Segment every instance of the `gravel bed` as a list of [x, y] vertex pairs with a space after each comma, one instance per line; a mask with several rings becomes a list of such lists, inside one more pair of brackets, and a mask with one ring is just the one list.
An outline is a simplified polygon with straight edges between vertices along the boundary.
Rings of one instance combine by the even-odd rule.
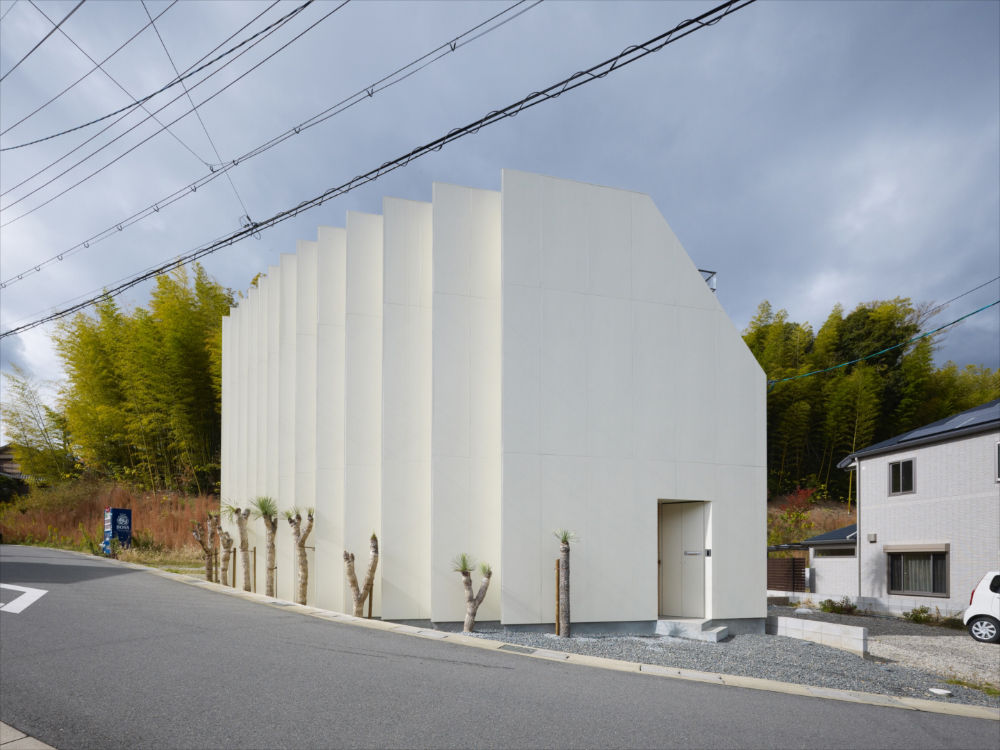
[[[760, 678], [814, 686], [994, 707], [1000, 707], [1000, 698], [989, 696], [981, 691], [945, 683], [944, 677], [882, 658], [864, 659], [848, 652], [796, 639], [771, 635], [735, 635], [717, 644], [665, 636], [585, 636], [562, 639], [551, 634], [507, 631], [496, 625], [479, 625], [473, 635], [527, 647], [548, 649], [641, 663]], [[929, 692], [931, 687], [949, 689], [954, 695], [950, 698], [940, 698]]]

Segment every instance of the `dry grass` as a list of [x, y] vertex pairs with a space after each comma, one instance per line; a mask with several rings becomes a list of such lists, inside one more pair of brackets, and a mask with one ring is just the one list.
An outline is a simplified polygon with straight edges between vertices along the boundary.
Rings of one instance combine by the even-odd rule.
[[5, 543], [38, 544], [88, 550], [88, 538], [100, 541], [103, 537], [103, 515], [105, 507], [130, 508], [133, 516], [133, 537], [139, 547], [153, 551], [191, 549], [193, 553], [202, 554], [191, 535], [191, 520], [205, 520], [208, 511], [219, 512], [219, 502], [216, 497], [204, 495], [193, 497], [172, 493], [134, 492], [124, 486], [108, 482], [79, 481], [48, 488], [34, 488], [28, 496], [20, 498], [0, 509], [0, 538]]

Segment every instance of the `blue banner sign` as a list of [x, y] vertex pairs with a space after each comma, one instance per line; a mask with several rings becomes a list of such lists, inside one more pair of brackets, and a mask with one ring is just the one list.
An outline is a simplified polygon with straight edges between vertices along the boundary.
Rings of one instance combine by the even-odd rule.
[[132, 526], [132, 509], [110, 508], [105, 508], [104, 521], [104, 538], [101, 546], [106, 555], [110, 555], [111, 551], [110, 547], [112, 539], [117, 539], [122, 548], [127, 548], [131, 546]]

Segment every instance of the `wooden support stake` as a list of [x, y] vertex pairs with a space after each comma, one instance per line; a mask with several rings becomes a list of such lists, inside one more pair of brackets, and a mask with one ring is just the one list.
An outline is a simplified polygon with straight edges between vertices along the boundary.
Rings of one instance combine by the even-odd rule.
[[252, 588], [254, 593], [256, 593], [256, 546], [254, 546], [252, 550]]
[[371, 590], [368, 591], [368, 613], [367, 618], [372, 620], [372, 609], [373, 603], [372, 605], [373, 595], [373, 585]]

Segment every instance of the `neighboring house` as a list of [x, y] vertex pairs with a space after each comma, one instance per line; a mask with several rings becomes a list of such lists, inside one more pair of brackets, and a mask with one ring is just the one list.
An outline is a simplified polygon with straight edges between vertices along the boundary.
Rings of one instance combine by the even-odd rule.
[[[558, 529], [567, 527], [579, 537], [572, 547], [572, 620], [586, 629], [651, 632], [662, 618], [694, 618], [740, 631], [764, 632], [765, 597], [765, 377], [740, 335], [648, 195], [505, 170], [500, 192], [435, 183], [431, 203], [385, 198], [382, 216], [348, 212], [345, 229], [321, 227], [315, 242], [299, 242], [297, 255], [284, 254], [223, 322], [222, 491], [224, 502], [243, 506], [259, 494], [274, 497], [281, 508], [316, 508], [308, 602], [322, 608], [351, 611], [341, 555], [351, 549], [364, 569], [371, 531], [379, 535], [381, 553], [374, 593], [374, 615], [393, 620], [451, 623], [464, 619], [463, 583], [450, 562], [461, 551], [492, 564], [495, 573], [478, 618], [526, 628], [553, 623]], [[291, 600], [295, 573], [290, 535], [283, 522], [278, 534], [277, 596]], [[259, 589], [263, 590], [263, 526], [252, 523]]]
[[810, 572], [808, 586], [814, 600], [820, 598], [840, 599], [847, 595], [852, 601], [857, 598], [858, 586], [858, 569], [856, 548], [857, 534], [857, 524], [853, 524], [806, 539], [800, 544], [809, 549], [809, 566]]
[[[857, 472], [858, 500], [857, 552], [858, 581], [854, 589], [860, 607], [899, 614], [922, 605], [944, 613], [956, 613], [968, 606], [970, 593], [985, 572], [1000, 567], [1000, 398], [943, 420], [903, 434], [851, 454], [837, 465]], [[816, 587], [823, 592], [822, 577]]]
[[23, 480], [24, 477], [21, 473], [20, 468], [14, 456], [13, 445], [8, 443], [0, 446], [0, 475], [13, 479], [19, 480]]

